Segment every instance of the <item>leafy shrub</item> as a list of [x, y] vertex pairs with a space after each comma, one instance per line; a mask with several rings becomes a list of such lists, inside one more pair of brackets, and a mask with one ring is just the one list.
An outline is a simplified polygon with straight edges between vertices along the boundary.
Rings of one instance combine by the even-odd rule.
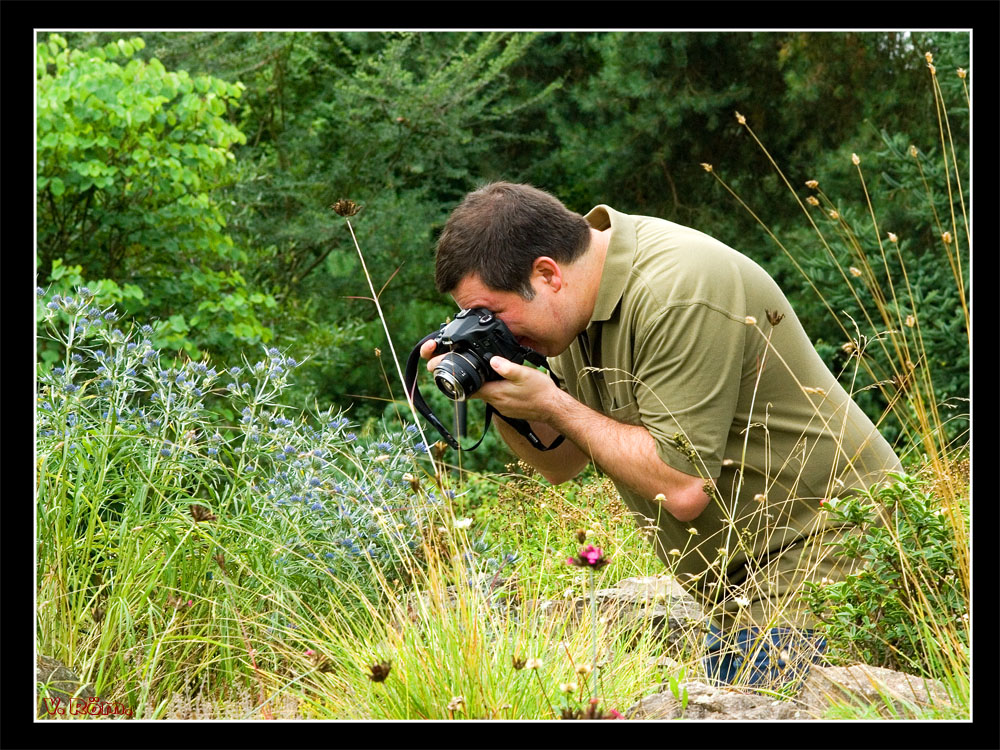
[[64, 38], [54, 33], [37, 46], [38, 246], [39, 273], [44, 280], [60, 266], [78, 267], [89, 282], [112, 278], [123, 287], [142, 290], [118, 301], [129, 315], [141, 312], [146, 319], [161, 318], [156, 340], [163, 346], [197, 357], [201, 348], [230, 353], [235, 344], [267, 342], [272, 334], [258, 316], [276, 304], [273, 298], [250, 287], [239, 271], [248, 254], [227, 234], [227, 213], [215, 192], [234, 178], [232, 147], [247, 141], [242, 132], [227, 120], [230, 110], [237, 107], [243, 85], [208, 76], [169, 71], [155, 58], [145, 61], [135, 57], [144, 46], [142, 38], [123, 39], [86, 50], [71, 49]]
[[864, 567], [841, 582], [830, 584], [808, 584], [806, 599], [815, 615], [824, 623], [832, 656], [934, 677], [939, 668], [940, 643], [952, 642], [964, 649], [968, 648], [969, 581], [967, 564], [968, 502], [950, 508], [924, 486], [926, 481], [914, 475], [897, 475], [896, 480], [871, 492], [829, 503], [829, 512], [839, 521], [859, 525], [865, 531], [836, 543], [837, 554], [864, 560]]

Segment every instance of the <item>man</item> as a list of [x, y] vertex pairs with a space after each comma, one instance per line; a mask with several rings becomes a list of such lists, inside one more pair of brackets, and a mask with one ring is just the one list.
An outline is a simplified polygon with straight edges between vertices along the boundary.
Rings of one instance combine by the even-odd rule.
[[[718, 651], [721, 634], [737, 634], [744, 646], [742, 654], [720, 656], [709, 666], [721, 680], [732, 680], [753, 644], [815, 624], [797, 597], [804, 581], [836, 580], [848, 571], [827, 545], [848, 530], [837, 526], [821, 506], [830, 499], [876, 483], [901, 467], [892, 449], [820, 359], [783, 293], [763, 269], [745, 256], [700, 232], [657, 218], [627, 215], [602, 204], [581, 217], [550, 195], [531, 186], [497, 182], [470, 193], [452, 213], [438, 241], [435, 283], [462, 308], [485, 307], [501, 318], [521, 344], [544, 354], [562, 389], [543, 372], [496, 357], [489, 363], [503, 379], [487, 383], [475, 394], [507, 417], [526, 419], [546, 445], [561, 434], [566, 440], [554, 451], [540, 452], [502, 421], [497, 427], [512, 450], [555, 485], [573, 478], [591, 461], [611, 478], [641, 527], [656, 529], [655, 552], [680, 582], [700, 597], [712, 621], [712, 642]], [[421, 352], [426, 359], [433, 355], [430, 341]]]

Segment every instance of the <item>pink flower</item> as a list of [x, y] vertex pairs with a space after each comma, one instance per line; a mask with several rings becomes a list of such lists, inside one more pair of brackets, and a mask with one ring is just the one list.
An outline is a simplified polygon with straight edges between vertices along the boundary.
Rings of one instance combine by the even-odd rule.
[[582, 567], [589, 567], [597, 569], [606, 565], [608, 561], [605, 557], [602, 549], [591, 544], [586, 547], [581, 549], [577, 557], [573, 558], [568, 558], [566, 563]]

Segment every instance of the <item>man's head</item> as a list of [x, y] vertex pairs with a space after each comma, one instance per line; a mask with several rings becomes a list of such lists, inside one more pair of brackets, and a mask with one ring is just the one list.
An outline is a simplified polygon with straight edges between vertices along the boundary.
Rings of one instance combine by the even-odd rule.
[[450, 216], [438, 241], [435, 279], [438, 291], [451, 294], [463, 279], [473, 274], [488, 288], [498, 291], [516, 292], [527, 301], [535, 295], [530, 280], [534, 259], [545, 256], [564, 264], [571, 263], [588, 249], [591, 228], [582, 216], [569, 210], [555, 197], [530, 185], [494, 182], [468, 194]]

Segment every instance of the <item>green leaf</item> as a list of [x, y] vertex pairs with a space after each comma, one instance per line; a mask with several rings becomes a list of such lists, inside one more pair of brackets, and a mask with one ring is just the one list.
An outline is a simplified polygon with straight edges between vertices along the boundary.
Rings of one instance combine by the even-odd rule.
[[56, 177], [51, 179], [49, 186], [52, 195], [58, 197], [64, 194], [65, 190], [64, 182], [60, 178]]

